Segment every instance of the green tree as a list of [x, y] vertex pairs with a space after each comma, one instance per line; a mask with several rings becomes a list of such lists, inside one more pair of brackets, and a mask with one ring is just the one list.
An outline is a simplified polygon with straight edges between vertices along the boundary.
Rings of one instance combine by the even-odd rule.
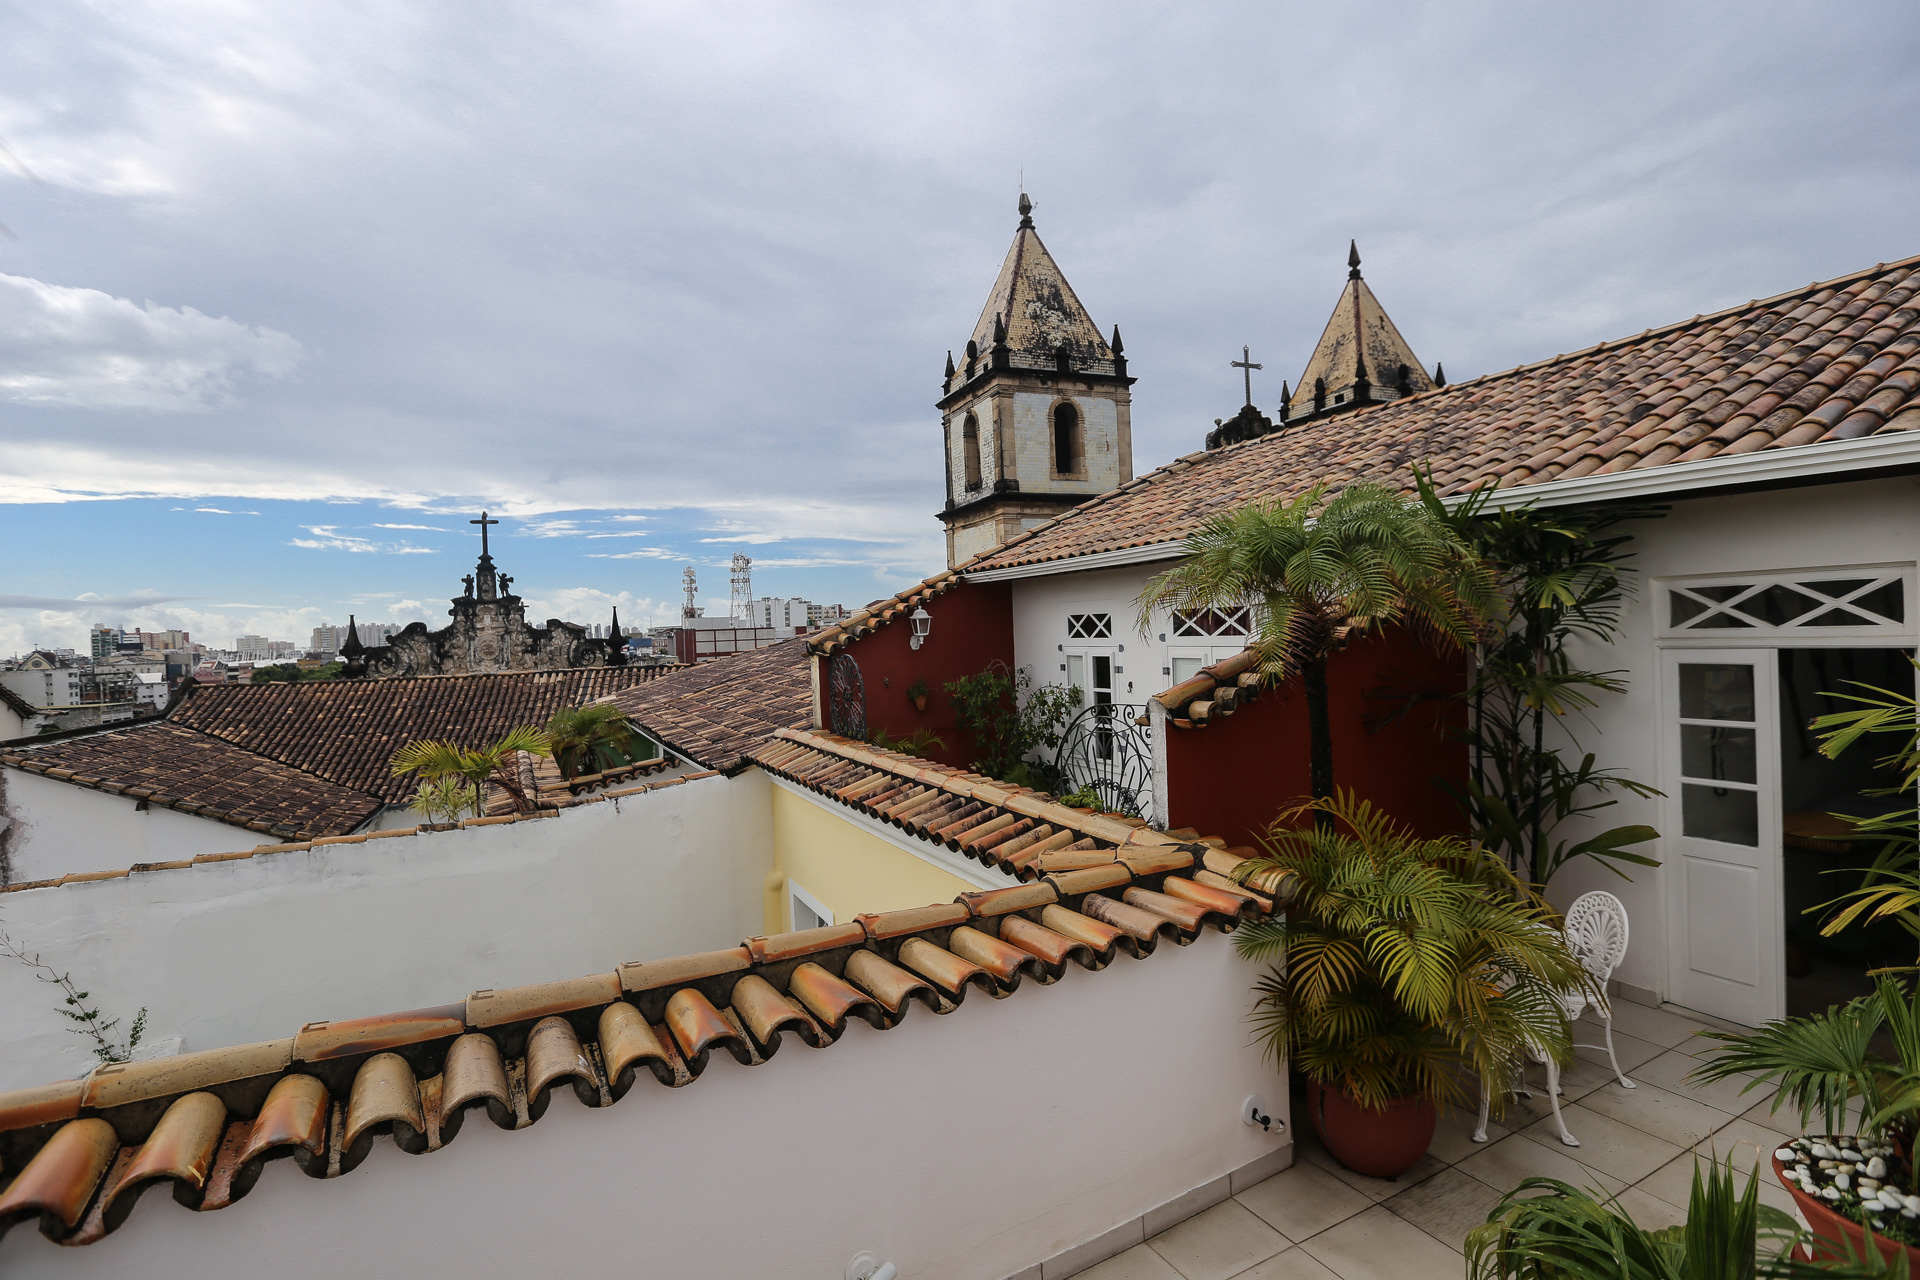
[[1440, 498], [1429, 475], [1416, 471], [1420, 499], [1434, 520], [1450, 525], [1481, 559], [1496, 583], [1496, 602], [1475, 650], [1475, 677], [1465, 697], [1472, 711], [1466, 733], [1473, 764], [1464, 790], [1448, 787], [1466, 812], [1474, 838], [1540, 887], [1576, 857], [1592, 857], [1624, 876], [1617, 864], [1660, 865], [1629, 847], [1657, 838], [1659, 832], [1643, 823], [1616, 826], [1575, 842], [1553, 839], [1560, 824], [1613, 806], [1608, 791], [1625, 791], [1644, 798], [1663, 793], [1596, 763], [1595, 754], [1567, 750], [1547, 734], [1550, 723], [1572, 743], [1570, 720], [1626, 687], [1619, 671], [1591, 671], [1574, 662], [1569, 646], [1577, 640], [1610, 647], [1619, 634], [1619, 609], [1629, 590], [1629, 534], [1613, 532], [1622, 522], [1659, 515], [1661, 508], [1572, 509], [1492, 508], [1493, 487], [1489, 485], [1452, 504]]
[[1057, 790], [1061, 780], [1051, 760], [1028, 761], [1030, 752], [1057, 749], [1067, 724], [1080, 709], [1082, 692], [1078, 686], [1044, 685], [1038, 687], [1024, 670], [1014, 673], [996, 659], [983, 672], [945, 684], [960, 726], [972, 734], [978, 756], [971, 767], [987, 776], [1049, 792]]
[[624, 713], [611, 703], [594, 703], [578, 707], [562, 708], [551, 716], [546, 726], [552, 754], [564, 777], [569, 779], [631, 763], [634, 732]]
[[514, 757], [520, 751], [540, 758], [551, 755], [551, 742], [545, 731], [521, 725], [486, 747], [468, 749], [444, 740], [419, 740], [397, 750], [391, 760], [392, 775], [399, 777], [413, 772], [428, 783], [452, 776], [462, 777], [475, 788], [473, 804], [477, 816], [484, 803], [485, 785], [491, 780], [511, 796], [519, 812], [531, 812], [534, 806], [520, 778]]
[[1321, 485], [1294, 499], [1255, 502], [1211, 517], [1188, 541], [1189, 559], [1148, 581], [1139, 599], [1139, 628], [1147, 632], [1155, 608], [1186, 612], [1253, 605], [1257, 630], [1251, 646], [1259, 653], [1261, 676], [1273, 683], [1299, 672], [1308, 710], [1311, 796], [1323, 800], [1334, 796], [1334, 769], [1327, 675], [1328, 660], [1360, 632], [1394, 623], [1460, 647], [1473, 643], [1477, 624], [1495, 605], [1494, 581], [1460, 533], [1425, 504], [1378, 483], [1360, 481], [1329, 497]]

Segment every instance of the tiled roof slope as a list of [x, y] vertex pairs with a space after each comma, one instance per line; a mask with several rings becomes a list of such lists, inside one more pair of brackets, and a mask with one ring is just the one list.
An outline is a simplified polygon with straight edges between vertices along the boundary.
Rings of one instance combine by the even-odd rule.
[[654, 683], [622, 692], [611, 701], [670, 750], [705, 767], [733, 775], [746, 767], [749, 755], [778, 728], [800, 728], [812, 723], [811, 675], [806, 637], [795, 637], [764, 648], [676, 670]]
[[[464, 818], [447, 828], [409, 827], [254, 846], [241, 850], [197, 855], [190, 858], [138, 864], [122, 869], [67, 874], [62, 877], [0, 885], [0, 893], [24, 892], [119, 879], [165, 871], [188, 871], [201, 866], [272, 857], [319, 847], [421, 836], [437, 836], [451, 829], [466, 829], [556, 817], [560, 809], [636, 796], [721, 776], [715, 771], [684, 774], [656, 781], [572, 796], [562, 792], [540, 796], [540, 807], [531, 812], [491, 813], [487, 816]], [[623, 771], [625, 781], [660, 768], [663, 762], [653, 761]]]
[[1102, 362], [1111, 367], [1113, 353], [1034, 228], [1027, 208], [1023, 207], [1021, 222], [971, 337], [978, 353], [985, 357], [994, 344], [996, 316], [1004, 322], [1007, 345], [1028, 363], [1051, 367], [1057, 350], [1066, 345], [1078, 363]]
[[1214, 889], [1247, 893], [1225, 876], [1252, 850], [1224, 848], [1224, 840], [1192, 840], [1150, 828], [1138, 820], [1071, 808], [1043, 793], [825, 733], [784, 730], [754, 755], [755, 764], [860, 812], [1027, 881], [1058, 872], [1121, 864], [1137, 872], [1191, 865], [1190, 853], [1200, 852], [1201, 863], [1191, 874], [1195, 882]]
[[467, 748], [488, 744], [519, 725], [542, 725], [558, 709], [581, 705], [648, 682], [681, 668], [632, 666], [345, 681], [341, 680], [195, 687], [169, 714], [169, 722], [219, 737], [254, 752], [393, 803], [405, 801], [418, 783], [391, 775], [390, 761], [397, 748], [419, 739], [445, 739]]
[[500, 1129], [524, 1129], [542, 1118], [556, 1088], [568, 1088], [588, 1108], [615, 1105], [643, 1075], [675, 1088], [695, 1081], [719, 1052], [749, 1066], [770, 1060], [789, 1036], [815, 1049], [833, 1044], [856, 1017], [883, 1031], [901, 1024], [916, 1002], [933, 1015], [955, 1013], [971, 992], [995, 999], [1013, 995], [1026, 980], [1049, 985], [1074, 966], [1097, 971], [1124, 955], [1146, 958], [1162, 940], [1189, 944], [1205, 926], [1226, 930], [1261, 910], [1252, 897], [1187, 878], [1195, 853], [1169, 848], [1153, 870], [1117, 864], [1051, 874], [1038, 883], [960, 895], [953, 903], [859, 917], [847, 924], [748, 940], [732, 949], [622, 966], [610, 973], [507, 990], [482, 990], [449, 1005], [347, 1021], [309, 1023], [285, 1039], [101, 1068], [86, 1078], [0, 1095], [0, 1231], [33, 1219], [50, 1239], [88, 1244], [121, 1227], [143, 1192], [166, 1185], [174, 1199], [202, 1212], [226, 1208], [247, 1194], [269, 1160], [287, 1156], [316, 1179], [351, 1173], [384, 1137], [410, 1153], [434, 1152], [453, 1140], [475, 1108]]
[[1461, 493], [1491, 479], [1504, 487], [1920, 428], [1920, 306], [1920, 258], [1914, 258], [1518, 368], [1206, 453], [1190, 455], [1081, 505], [961, 567], [963, 574], [1181, 540], [1214, 514], [1253, 499], [1295, 495], [1316, 483], [1406, 476], [1410, 464], [1431, 464], [1443, 493]]
[[812, 653], [831, 654], [840, 651], [858, 639], [885, 625], [905, 617], [915, 608], [962, 584], [962, 580], [953, 569], [944, 569], [904, 592], [873, 603], [849, 615], [834, 625], [808, 635], [807, 646]]
[[0, 704], [5, 706], [23, 718], [30, 718], [38, 715], [37, 709], [5, 685], [0, 685]]
[[220, 738], [168, 721], [145, 721], [134, 726], [0, 752], [0, 763], [77, 785], [145, 801], [150, 804], [242, 826], [286, 840], [303, 840], [349, 833], [383, 806], [381, 798], [290, 766], [236, 746]]

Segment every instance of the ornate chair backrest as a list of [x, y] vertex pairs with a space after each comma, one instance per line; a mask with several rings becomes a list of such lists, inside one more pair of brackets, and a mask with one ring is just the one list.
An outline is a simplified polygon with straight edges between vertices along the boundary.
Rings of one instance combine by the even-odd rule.
[[1597, 981], [1604, 984], [1626, 955], [1629, 937], [1628, 915], [1623, 903], [1612, 894], [1604, 891], [1592, 891], [1581, 896], [1572, 904], [1565, 917], [1564, 932], [1570, 948]]

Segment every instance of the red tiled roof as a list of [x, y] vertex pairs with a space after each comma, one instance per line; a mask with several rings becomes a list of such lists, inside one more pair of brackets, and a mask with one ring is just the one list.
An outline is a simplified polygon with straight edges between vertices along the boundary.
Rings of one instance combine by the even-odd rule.
[[960, 567], [962, 572], [1000, 569], [1182, 540], [1215, 513], [1254, 499], [1295, 496], [1315, 484], [1396, 477], [1410, 484], [1409, 466], [1431, 464], [1443, 493], [1461, 493], [1490, 480], [1508, 487], [1920, 428], [1920, 258], [1913, 258], [1540, 362], [1209, 452], [1192, 454], [1083, 504]]
[[[1049, 875], [1038, 883], [964, 894], [951, 903], [866, 916], [842, 925], [748, 940], [731, 949], [619, 967], [611, 973], [505, 990], [484, 990], [444, 1006], [347, 1021], [308, 1023], [286, 1039], [103, 1067], [84, 1079], [0, 1094], [0, 1232], [32, 1219], [48, 1237], [73, 1245], [91, 1243], [122, 1226], [143, 1192], [165, 1185], [177, 1200], [203, 1212], [227, 1208], [249, 1193], [265, 1162], [287, 1155], [316, 1178], [349, 1173], [387, 1136], [409, 1153], [435, 1152], [453, 1140], [474, 1108], [503, 1130], [540, 1121], [556, 1088], [568, 1088], [588, 1108], [614, 1106], [644, 1074], [672, 1087], [696, 1081], [716, 1052], [753, 1066], [771, 1059], [790, 1035], [811, 1048], [832, 1045], [856, 1017], [883, 1031], [898, 1026], [916, 1002], [941, 1015], [956, 1012], [973, 989], [996, 999], [1014, 994], [1026, 979], [1051, 984], [1072, 964], [1099, 971], [1121, 956], [1147, 957], [1163, 939], [1185, 946], [1205, 928], [1229, 929], [1261, 907], [1249, 894], [1213, 887], [1188, 876], [1200, 849], [1165, 849], [1151, 869], [1118, 861]], [[148, 1215], [172, 1212], [150, 1194]]]
[[812, 688], [806, 637], [795, 637], [770, 646], [679, 669], [647, 685], [622, 692], [611, 700], [635, 722], [672, 751], [705, 767], [733, 774], [746, 767], [749, 755], [779, 728], [802, 728], [812, 723]]
[[870, 604], [846, 617], [837, 623], [807, 636], [807, 648], [813, 653], [832, 654], [879, 628], [908, 615], [913, 608], [933, 599], [962, 584], [962, 579], [953, 569], [943, 569], [919, 584], [891, 597]]
[[382, 806], [381, 798], [248, 751], [209, 734], [166, 721], [149, 720], [132, 726], [35, 745], [23, 745], [0, 754], [2, 764], [72, 783], [293, 840], [345, 834], [361, 824]]
[[1192, 874], [1197, 883], [1239, 892], [1222, 874], [1253, 851], [1224, 849], [1225, 841], [1159, 831], [1136, 819], [1066, 807], [1049, 794], [821, 732], [782, 730], [753, 756], [755, 764], [847, 807], [1029, 882], [1049, 874], [1122, 863], [1138, 873], [1192, 865], [1187, 853], [1204, 846], [1203, 865]]
[[682, 669], [630, 666], [357, 680], [337, 680], [194, 687], [170, 712], [167, 719], [394, 804], [405, 800], [418, 784], [411, 778], [393, 778], [389, 762], [397, 748], [420, 739], [448, 740], [467, 748], [484, 746], [519, 725], [543, 725], [557, 709], [586, 704]]

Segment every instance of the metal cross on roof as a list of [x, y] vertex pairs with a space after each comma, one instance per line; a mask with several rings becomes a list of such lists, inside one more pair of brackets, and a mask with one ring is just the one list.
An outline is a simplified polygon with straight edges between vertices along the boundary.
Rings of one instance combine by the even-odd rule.
[[488, 526], [502, 523], [496, 519], [489, 519], [487, 512], [483, 510], [482, 517], [478, 519], [469, 521], [469, 523], [479, 525], [482, 533], [482, 557], [486, 558], [488, 554]]
[[1250, 374], [1252, 370], [1264, 368], [1261, 363], [1250, 361], [1250, 348], [1243, 346], [1243, 361], [1231, 362], [1230, 367], [1242, 368], [1245, 384], [1245, 402], [1248, 407], [1252, 406]]

